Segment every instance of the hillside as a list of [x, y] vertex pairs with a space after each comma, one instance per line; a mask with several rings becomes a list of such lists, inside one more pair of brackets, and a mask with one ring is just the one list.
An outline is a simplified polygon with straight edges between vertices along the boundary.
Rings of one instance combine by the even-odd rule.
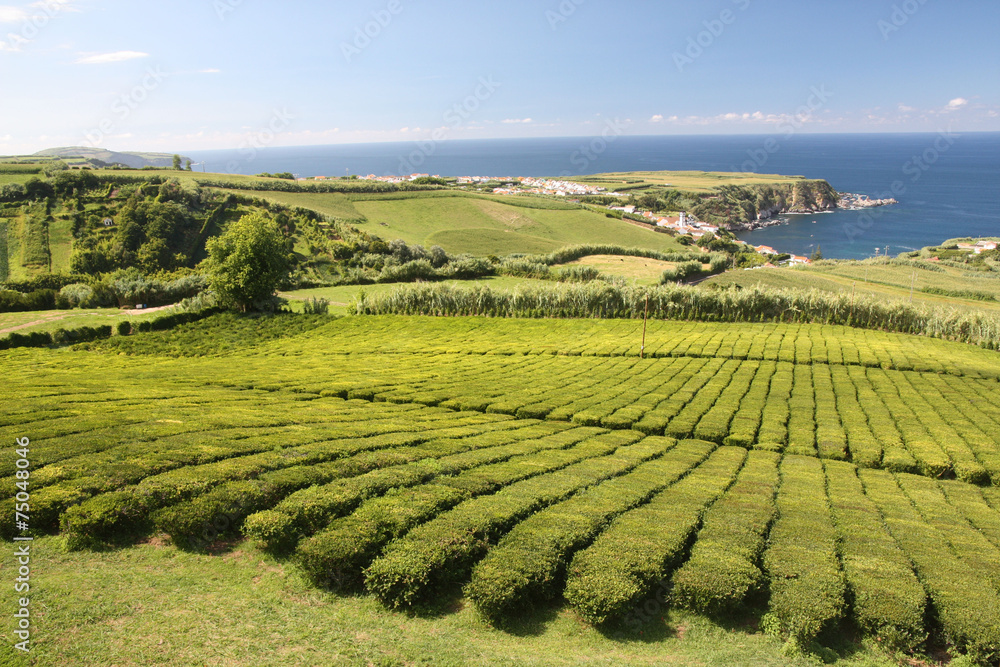
[[[39, 660], [72, 664], [100, 654], [103, 661], [161, 665], [164, 658], [243, 661], [262, 636], [310, 651], [310, 661], [334, 664], [348, 651], [354, 662], [490, 663], [500, 650], [513, 663], [559, 664], [557, 652], [600, 657], [610, 664], [659, 663], [668, 652], [684, 663], [728, 664], [751, 659], [764, 664], [895, 664], [882, 644], [914, 660], [949, 647], [995, 665], [1000, 651], [1000, 583], [994, 566], [1000, 556], [1000, 414], [995, 403], [999, 353], [939, 340], [824, 325], [651, 323], [646, 333], [647, 356], [639, 360], [642, 323], [623, 320], [526, 321], [467, 318], [281, 316], [256, 320], [223, 315], [168, 331], [122, 336], [72, 349], [0, 351], [8, 380], [0, 390], [0, 420], [9, 436], [30, 436], [33, 561], [46, 575], [33, 603], [47, 611], [34, 619]], [[198, 622], [179, 622], [161, 609], [190, 609], [197, 604]], [[13, 458], [0, 469], [0, 485], [15, 489]], [[203, 630], [206, 620], [225, 631], [211, 638]], [[356, 640], [368, 632], [385, 632], [377, 642]], [[96, 622], [78, 624], [85, 607]]]
[[[173, 163], [173, 154], [142, 152], [120, 152], [97, 148], [85, 147], [63, 147], [43, 150], [33, 154], [36, 157], [80, 158], [86, 161], [90, 161], [99, 166], [117, 164], [136, 169], [147, 167], [170, 168]], [[185, 163], [189, 158], [181, 156]]]

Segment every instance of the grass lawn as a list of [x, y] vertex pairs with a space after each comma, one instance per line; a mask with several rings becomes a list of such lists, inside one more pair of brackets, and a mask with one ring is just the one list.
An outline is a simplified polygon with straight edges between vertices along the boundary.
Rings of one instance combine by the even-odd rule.
[[605, 243], [672, 251], [680, 250], [681, 246], [668, 236], [644, 229], [585, 210], [545, 210], [509, 205], [496, 201], [471, 198], [413, 198], [415, 199], [355, 201], [355, 206], [370, 222], [361, 228], [387, 239], [401, 238], [409, 243], [430, 246], [439, 245], [451, 253], [467, 253], [478, 255], [549, 252], [565, 246], [584, 243]]

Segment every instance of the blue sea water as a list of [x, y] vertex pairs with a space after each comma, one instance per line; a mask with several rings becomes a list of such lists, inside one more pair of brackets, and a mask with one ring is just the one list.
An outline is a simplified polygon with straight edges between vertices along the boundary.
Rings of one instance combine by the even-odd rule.
[[235, 173], [290, 172], [300, 176], [339, 176], [347, 173], [384, 175], [420, 172], [445, 176], [543, 176], [566, 177], [605, 172], [651, 170], [753, 171], [825, 179], [839, 191], [896, 198], [901, 204], [866, 212], [840, 211], [810, 216], [788, 216], [786, 224], [739, 235], [746, 240], [798, 254], [810, 254], [819, 246], [826, 258], [861, 258], [874, 255], [876, 247], [896, 254], [962, 236], [1000, 236], [1000, 133], [912, 134], [685, 136], [532, 139], [364, 144], [188, 152], [208, 172]]

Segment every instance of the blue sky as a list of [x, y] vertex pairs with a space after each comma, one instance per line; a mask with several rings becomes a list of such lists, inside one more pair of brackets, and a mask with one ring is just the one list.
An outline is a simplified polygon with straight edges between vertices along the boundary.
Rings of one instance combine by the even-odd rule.
[[776, 132], [869, 132], [1000, 131], [1000, 4], [994, 0], [698, 0], [513, 0], [485, 3], [449, 0], [355, 0], [351, 2], [279, 2], [275, 0], [40, 0], [0, 0], [0, 35], [0, 154], [24, 153], [60, 145], [93, 145], [120, 150], [179, 151], [259, 145], [303, 145], [400, 140], [597, 135], [611, 123], [627, 134], [772, 134]]

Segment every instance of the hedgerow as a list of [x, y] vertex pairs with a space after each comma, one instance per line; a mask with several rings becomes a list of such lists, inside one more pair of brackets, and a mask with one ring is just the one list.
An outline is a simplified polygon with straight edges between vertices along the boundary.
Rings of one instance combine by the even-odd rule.
[[640, 437], [626, 432], [615, 432], [601, 437], [622, 446], [615, 454], [590, 459], [553, 473], [513, 484], [493, 495], [469, 500], [387, 546], [385, 551], [365, 572], [365, 587], [389, 607], [409, 606], [442, 588], [463, 581], [473, 565], [497, 539], [519, 521], [540, 509], [600, 481], [624, 474], [647, 460], [660, 456], [674, 445], [674, 441], [654, 439], [636, 444]]
[[752, 451], [732, 488], [707, 511], [689, 560], [674, 574], [672, 599], [677, 605], [703, 613], [718, 614], [736, 612], [748, 597], [767, 586], [760, 564], [768, 531], [776, 513], [775, 500], [779, 480], [778, 471], [780, 455], [770, 452]]
[[[591, 623], [601, 623], [611, 618], [621, 617], [639, 599], [649, 594], [657, 582], [665, 582], [685, 553], [699, 524], [703, 510], [731, 484], [747, 456], [746, 449], [722, 447], [675, 483], [651, 498], [648, 503], [616, 518], [591, 546], [577, 554], [570, 565], [565, 597]], [[527, 562], [537, 561], [539, 556], [529, 556]], [[524, 551], [529, 552], [530, 539], [524, 546]], [[507, 538], [513, 542], [516, 531]]]
[[926, 609], [926, 594], [914, 574], [911, 562], [901, 550], [884, 524], [877, 508], [866, 496], [854, 465], [829, 461], [824, 463], [831, 507], [838, 536], [838, 547], [846, 581], [852, 617], [863, 632], [893, 649], [911, 650], [922, 644], [927, 637], [924, 621]]
[[[497, 462], [509, 457], [518, 457], [551, 447], [560, 450], [576, 444], [591, 432], [573, 431], [563, 434], [558, 426], [549, 427], [541, 426], [476, 438], [469, 438], [451, 445], [473, 450], [466, 454], [457, 453], [437, 460], [422, 462], [371, 473], [354, 479], [311, 488], [290, 496], [260, 515], [250, 516], [244, 529], [245, 534], [258, 540], [268, 549], [278, 551], [290, 550], [300, 539], [323, 529], [331, 521], [349, 512], [368, 498], [375, 497], [393, 488], [400, 489], [424, 484], [448, 475], [458, 475], [452, 479], [463, 479], [497, 467], [509, 468], [511, 464], [516, 466], [522, 462], [517, 458], [505, 465]], [[520, 466], [522, 476], [529, 476], [538, 469], [532, 456], [528, 464]], [[555, 456], [558, 461], [577, 462], [584, 453]], [[584, 449], [589, 455], [594, 453], [592, 449]]]
[[597, 433], [594, 429], [575, 429], [548, 438], [547, 449], [534, 454], [520, 455], [505, 462], [473, 468], [453, 477], [439, 477], [431, 483], [365, 502], [355, 513], [333, 522], [324, 530], [298, 544], [297, 556], [308, 574], [318, 583], [333, 581], [360, 581], [361, 570], [369, 564], [386, 543], [463, 500], [498, 491], [503, 487], [528, 478], [552, 472], [592, 457], [606, 455], [614, 451], [616, 444], [605, 439], [584, 439]]
[[974, 660], [995, 661], [1000, 657], [1000, 596], [992, 586], [985, 586], [980, 578], [970, 575], [969, 564], [962, 560], [953, 552], [951, 543], [937, 528], [927, 523], [900, 488], [892, 474], [883, 471], [859, 470], [866, 496], [876, 504], [894, 538], [914, 566], [917, 576], [930, 597], [935, 621], [939, 626], [944, 637], [950, 644], [970, 655]]
[[777, 502], [778, 516], [771, 531], [763, 561], [770, 583], [769, 614], [788, 638], [791, 646], [803, 648], [824, 629], [841, 617], [845, 609], [845, 585], [836, 550], [837, 538], [825, 490], [825, 478], [822, 465], [818, 459], [787, 455], [780, 466], [781, 480]]

